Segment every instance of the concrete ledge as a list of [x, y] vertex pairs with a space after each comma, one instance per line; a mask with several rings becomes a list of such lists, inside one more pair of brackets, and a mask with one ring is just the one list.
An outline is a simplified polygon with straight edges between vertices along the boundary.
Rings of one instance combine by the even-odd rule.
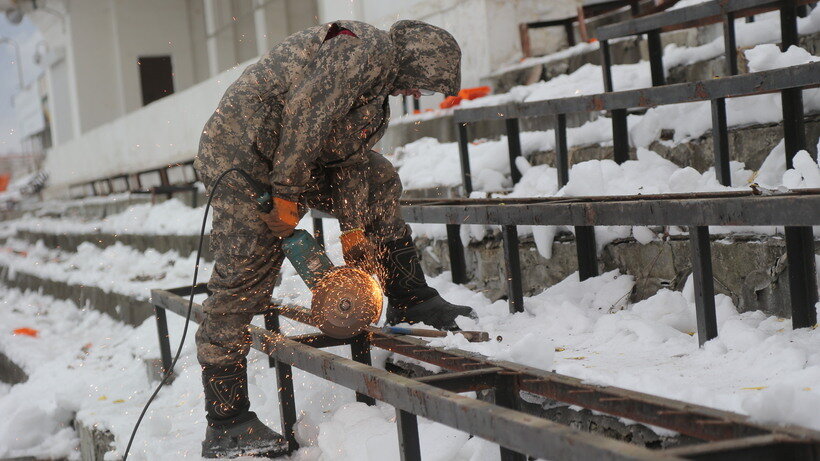
[[0, 281], [8, 286], [24, 290], [34, 291], [60, 299], [71, 300], [81, 307], [87, 306], [104, 313], [115, 319], [133, 326], [139, 326], [146, 319], [153, 316], [153, 308], [148, 301], [141, 301], [122, 294], [107, 292], [97, 287], [78, 285], [72, 285], [64, 282], [44, 279], [34, 275], [14, 270], [14, 276], [8, 266], [0, 265]]
[[1, 382], [13, 385], [25, 382], [28, 380], [28, 376], [25, 371], [4, 354], [0, 351], [0, 382]]
[[[783, 138], [782, 123], [769, 124], [737, 127], [729, 129], [730, 160], [744, 162], [747, 169], [758, 170], [768, 154]], [[648, 148], [681, 167], [689, 166], [699, 171], [704, 172], [714, 165], [714, 149], [712, 132], [710, 131], [698, 138], [672, 147], [660, 141], [655, 141]], [[570, 147], [569, 151], [570, 165], [593, 159], [613, 159], [613, 146], [587, 145]], [[808, 150], [815, 154], [820, 136], [820, 114], [807, 115], [805, 126]], [[530, 160], [533, 165], [542, 164], [555, 166], [555, 151], [543, 151], [533, 154]], [[630, 158], [636, 159], [636, 150], [633, 146], [630, 150]], [[664, 138], [671, 138], [672, 133], [665, 133]]]
[[[88, 242], [103, 248], [113, 245], [118, 242], [141, 251], [152, 249], [163, 253], [173, 250], [183, 256], [187, 256], [196, 251], [199, 239], [198, 235], [194, 236], [188, 235], [113, 234], [101, 233], [77, 234], [60, 234], [22, 230], [18, 230], [16, 236], [33, 244], [40, 240], [48, 248], [60, 249], [70, 252], [75, 252], [80, 244]], [[211, 257], [209, 246], [209, 235], [205, 235], [203, 242], [203, 258], [210, 261]]]
[[117, 461], [123, 459], [120, 457], [115, 457], [111, 456], [106, 458], [106, 453], [113, 450], [114, 437], [110, 431], [100, 429], [95, 426], [88, 426], [78, 420], [74, 420], [74, 428], [78, 435], [79, 439], [80, 457], [82, 461]]
[[[724, 237], [713, 236], [712, 255], [715, 286], [716, 292], [730, 296], [740, 312], [760, 310], [767, 314], [786, 318], [791, 316], [788, 270], [785, 260], [785, 241], [780, 237], [735, 235], [728, 242]], [[617, 269], [636, 278], [636, 284], [631, 293], [624, 293], [633, 301], [645, 300], [662, 288], [681, 290], [692, 270], [687, 236], [675, 236], [666, 241], [656, 241], [643, 245], [632, 239], [617, 240], [605, 246], [598, 259], [600, 272]], [[526, 296], [534, 295], [559, 282], [577, 270], [576, 248], [573, 236], [562, 236], [554, 242], [552, 258], [547, 260], [539, 254], [531, 237], [522, 237], [519, 251], [522, 269], [522, 284]], [[465, 250], [469, 282], [468, 286], [483, 293], [492, 300], [506, 298], [507, 290], [502, 244], [500, 236], [496, 235], [470, 244]], [[446, 241], [433, 241], [417, 237], [416, 242], [421, 251], [423, 268], [428, 275], [437, 275], [450, 268]], [[820, 253], [820, 241], [815, 241], [815, 251]]]

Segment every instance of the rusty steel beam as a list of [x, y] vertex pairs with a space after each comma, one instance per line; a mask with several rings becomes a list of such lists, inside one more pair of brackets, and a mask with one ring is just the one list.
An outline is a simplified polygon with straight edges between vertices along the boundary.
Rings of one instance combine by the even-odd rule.
[[648, 88], [523, 103], [512, 103], [501, 105], [454, 110], [454, 121], [460, 124], [488, 120], [549, 116], [562, 114], [617, 110], [635, 108], [649, 108], [658, 106], [764, 94], [794, 88], [810, 88], [820, 85], [820, 61], [772, 70], [725, 77], [697, 82], [682, 83]]
[[[751, 423], [744, 416], [619, 388], [586, 384], [578, 379], [503, 361], [493, 361], [479, 354], [453, 349], [444, 351], [429, 347], [425, 341], [416, 338], [386, 334], [373, 327], [367, 333], [374, 347], [401, 350], [400, 354], [426, 361], [432, 351], [443, 368], [459, 372], [414, 380], [331, 354], [257, 327], [252, 327], [254, 346], [282, 364], [291, 365], [392, 405], [409, 414], [418, 415], [491, 440], [511, 450], [552, 459], [588, 459], [591, 455], [608, 459], [715, 459], [722, 454], [747, 453], [748, 447], [757, 447], [759, 453], [810, 459], [820, 445], [820, 433], [805, 428]], [[722, 442], [697, 445], [702, 449], [683, 447], [679, 453], [670, 450], [652, 451], [604, 439], [600, 436], [579, 433], [566, 427], [512, 410], [460, 396], [445, 389], [466, 389], [472, 379], [475, 388], [511, 382], [516, 389], [571, 404], [667, 428], [702, 439]], [[152, 290], [152, 303], [181, 315], [186, 315], [188, 302], [179, 296], [164, 290]], [[272, 309], [268, 315], [281, 313], [302, 319], [309, 318], [301, 306]], [[194, 305], [193, 319], [202, 319], [202, 313], [199, 305]], [[468, 370], [463, 369], [468, 362], [484, 368]], [[434, 388], [431, 383], [438, 383], [443, 389]]]
[[494, 388], [497, 384], [498, 378], [498, 372], [505, 370], [499, 367], [489, 367], [472, 371], [446, 373], [442, 373], [424, 377], [416, 378], [417, 381], [432, 385], [439, 388], [458, 393], [477, 391]]
[[[557, 460], [639, 460], [680, 459], [634, 445], [609, 439], [603, 436], [584, 432], [548, 420], [467, 397], [415, 380], [345, 358], [292, 340], [282, 335], [254, 326], [249, 326], [254, 348], [261, 351], [279, 363], [294, 367], [391, 405], [402, 411], [437, 422], [536, 457]], [[165, 290], [152, 290], [152, 302], [160, 302], [164, 308], [183, 316], [187, 313], [188, 301]], [[195, 303], [192, 318], [202, 318], [201, 306]]]
[[[370, 327], [369, 332], [372, 345], [414, 359], [430, 363], [454, 372], [454, 377], [464, 376], [472, 370], [478, 375], [488, 372], [498, 374], [498, 367], [507, 373], [517, 375], [520, 390], [550, 399], [673, 430], [702, 440], [713, 441], [779, 432], [794, 437], [820, 440], [820, 433], [798, 427], [770, 426], [749, 422], [745, 416], [701, 406], [613, 387], [589, 385], [575, 378], [503, 361], [493, 361], [482, 355], [457, 349], [441, 350], [427, 346], [426, 341], [413, 337], [384, 333], [381, 329]], [[306, 309], [291, 306], [281, 312], [294, 313]], [[444, 374], [439, 378], [424, 378], [446, 380], [448, 375]]]

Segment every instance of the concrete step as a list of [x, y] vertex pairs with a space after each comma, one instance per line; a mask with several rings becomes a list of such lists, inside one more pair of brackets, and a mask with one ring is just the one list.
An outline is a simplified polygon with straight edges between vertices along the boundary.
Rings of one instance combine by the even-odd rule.
[[[729, 147], [731, 155], [730, 160], [745, 163], [747, 169], [758, 170], [765, 159], [783, 138], [783, 128], [781, 123], [765, 124], [734, 127], [729, 129]], [[691, 167], [703, 173], [714, 166], [714, 140], [711, 130], [698, 138], [672, 146], [662, 140], [656, 140], [648, 148], [681, 167]], [[570, 165], [593, 159], [613, 159], [613, 147], [597, 145], [571, 146], [569, 152]], [[820, 114], [813, 114], [805, 117], [805, 130], [808, 150], [813, 154], [817, 153], [818, 140], [820, 140]], [[532, 165], [544, 164], [555, 166], [556, 155], [553, 150], [534, 153], [530, 159]], [[636, 159], [636, 148], [632, 147], [630, 151], [630, 158]], [[670, 140], [673, 133], [667, 133], [661, 136]]]
[[[40, 232], [25, 230], [18, 230], [15, 237], [34, 244], [41, 240], [46, 247], [71, 252], [76, 252], [78, 246], [84, 243], [91, 243], [101, 248], [105, 248], [118, 243], [129, 246], [141, 251], [145, 251], [151, 249], [163, 253], [174, 250], [182, 256], [187, 256], [196, 251], [199, 243], [199, 235], [162, 235], [87, 233], [77, 234]], [[209, 245], [209, 235], [205, 235], [203, 241], [203, 250], [202, 257], [206, 260], [211, 260]]]
[[98, 310], [117, 320], [133, 326], [140, 326], [144, 320], [154, 315], [153, 306], [146, 300], [139, 300], [127, 295], [105, 291], [97, 287], [71, 284], [64, 282], [47, 279], [0, 264], [0, 282], [8, 286], [22, 290], [29, 290], [60, 299], [71, 300], [80, 307], [84, 306]]
[[[715, 291], [730, 296], [740, 312], [758, 310], [781, 317], [790, 317], [790, 302], [788, 270], [785, 260], [785, 242], [781, 236], [759, 236], [743, 235], [725, 236], [713, 235], [712, 254]], [[657, 240], [644, 245], [631, 238], [613, 241], [604, 247], [598, 259], [599, 272], [617, 270], [635, 277], [637, 284], [631, 293], [625, 294], [633, 302], [648, 298], [663, 288], [680, 291], [692, 271], [690, 250], [687, 236], [675, 236], [663, 241]], [[519, 249], [522, 271], [522, 284], [526, 296], [534, 295], [559, 282], [577, 270], [576, 247], [572, 234], [560, 236], [553, 244], [551, 260], [540, 255], [531, 236], [522, 236]], [[507, 298], [507, 288], [502, 243], [498, 234], [470, 244], [465, 249], [469, 287], [483, 293], [492, 300]], [[433, 241], [419, 237], [416, 244], [421, 248], [422, 265], [426, 274], [435, 275], [450, 269], [449, 258], [446, 241]], [[820, 254], [820, 241], [815, 241], [815, 252]]]

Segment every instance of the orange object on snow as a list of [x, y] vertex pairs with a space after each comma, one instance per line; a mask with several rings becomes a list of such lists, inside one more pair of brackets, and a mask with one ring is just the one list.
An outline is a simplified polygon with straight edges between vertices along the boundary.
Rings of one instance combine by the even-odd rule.
[[37, 337], [38, 335], [38, 330], [26, 327], [22, 327], [24, 328], [20, 328], [13, 330], [13, 334], [16, 335], [23, 335], [33, 337]]
[[458, 96], [463, 100], [471, 100], [479, 98], [484, 97], [490, 94], [492, 90], [489, 86], [480, 86], [482, 87], [466, 88], [460, 90]]
[[11, 175], [7, 173], [8, 174], [0, 174], [0, 192], [5, 191], [6, 191], [10, 182], [11, 176]]
[[457, 96], [447, 96], [444, 101], [443, 100], [440, 104], [440, 108], [442, 109], [446, 109], [451, 108], [460, 104], [462, 100], [462, 98]]

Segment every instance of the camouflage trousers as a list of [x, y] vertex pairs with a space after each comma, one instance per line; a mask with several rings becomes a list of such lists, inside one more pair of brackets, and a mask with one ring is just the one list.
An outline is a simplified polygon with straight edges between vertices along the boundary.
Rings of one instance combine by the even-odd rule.
[[[234, 173], [222, 180], [213, 198], [213, 229], [210, 236], [210, 248], [215, 262], [208, 286], [212, 293], [204, 302], [205, 317], [196, 334], [197, 354], [201, 365], [229, 365], [238, 363], [248, 353], [250, 346], [248, 326], [253, 316], [264, 312], [271, 301], [272, 293], [284, 256], [280, 239], [273, 236], [259, 216], [251, 189]], [[399, 200], [402, 188], [397, 172], [390, 162], [378, 153], [370, 152], [365, 170], [368, 184], [367, 210], [356, 210], [367, 214], [368, 221], [365, 227], [366, 234], [376, 243], [398, 239], [405, 235], [408, 229], [400, 214]], [[319, 176], [315, 189], [303, 196], [303, 205], [334, 214], [349, 212], [349, 210], [334, 210], [329, 183]], [[212, 185], [204, 179], [209, 191]]]

